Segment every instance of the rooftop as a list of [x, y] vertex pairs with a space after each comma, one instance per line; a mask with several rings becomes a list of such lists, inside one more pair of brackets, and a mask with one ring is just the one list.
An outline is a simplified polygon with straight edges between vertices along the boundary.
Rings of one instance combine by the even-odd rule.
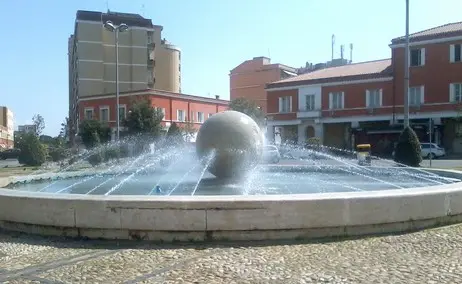
[[124, 23], [130, 26], [143, 27], [151, 28], [155, 27], [162, 28], [162, 26], [153, 25], [151, 19], [147, 19], [138, 14], [126, 13], [115, 12], [109, 11], [105, 13], [94, 11], [78, 10], [76, 16], [76, 20], [93, 21], [98, 22], [102, 22], [111, 21], [115, 24], [119, 24], [123, 22]]
[[[417, 41], [430, 39], [442, 37], [446, 37], [458, 35], [462, 35], [462, 22], [458, 22], [454, 23], [450, 23], [425, 30], [414, 33], [409, 35], [409, 41]], [[405, 36], [401, 36], [392, 40], [392, 44], [400, 43], [405, 41]]]
[[[185, 94], [153, 89], [147, 89], [127, 91], [120, 92], [120, 95], [123, 96], [153, 95], [163, 97], [183, 99], [183, 100], [198, 101], [211, 103], [215, 103], [225, 105], [229, 104], [229, 100], [198, 96]], [[98, 99], [110, 97], [114, 97], [114, 93], [105, 93], [101, 94], [83, 97], [85, 100], [92, 99]]]
[[381, 59], [383, 60], [378, 60], [345, 65], [341, 66], [322, 69], [308, 73], [275, 82], [268, 85], [268, 88], [292, 85], [297, 85], [301, 83], [320, 83], [328, 81], [340, 81], [351, 80], [366, 79], [391, 76], [391, 59]]

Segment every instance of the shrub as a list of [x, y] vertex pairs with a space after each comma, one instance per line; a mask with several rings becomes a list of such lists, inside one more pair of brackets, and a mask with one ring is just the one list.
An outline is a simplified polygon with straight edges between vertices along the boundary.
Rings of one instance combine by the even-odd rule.
[[97, 152], [89, 156], [87, 160], [92, 166], [95, 166], [103, 162], [104, 158], [102, 153], [101, 151], [97, 151]]
[[417, 167], [419, 166], [422, 160], [421, 153], [421, 148], [419, 140], [415, 132], [410, 127], [406, 127], [402, 132], [400, 136], [395, 150], [395, 154], [394, 158], [395, 162], [403, 164], [408, 166]]
[[29, 166], [40, 166], [46, 161], [47, 153], [46, 147], [41, 143], [36, 135], [31, 133], [27, 133], [22, 135], [21, 140], [18, 144], [18, 148], [20, 149], [20, 153], [18, 157], [19, 163]]

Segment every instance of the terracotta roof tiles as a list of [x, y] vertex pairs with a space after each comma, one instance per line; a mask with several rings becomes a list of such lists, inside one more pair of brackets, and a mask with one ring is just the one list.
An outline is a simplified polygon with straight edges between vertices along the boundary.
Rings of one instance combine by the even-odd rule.
[[[462, 22], [457, 22], [455, 23], [450, 23], [425, 30], [414, 33], [409, 35], [410, 41], [415, 41], [434, 38], [438, 37], [442, 37], [450, 36], [462, 33]], [[405, 36], [401, 36], [392, 40], [392, 44], [400, 43], [405, 41]]]
[[275, 87], [279, 87], [283, 85], [296, 85], [300, 83], [319, 83], [329, 81], [339, 81], [365, 79], [391, 76], [391, 59], [385, 59], [381, 60], [371, 61], [345, 65], [341, 66], [322, 69], [294, 77], [292, 77], [268, 84], [268, 88]]

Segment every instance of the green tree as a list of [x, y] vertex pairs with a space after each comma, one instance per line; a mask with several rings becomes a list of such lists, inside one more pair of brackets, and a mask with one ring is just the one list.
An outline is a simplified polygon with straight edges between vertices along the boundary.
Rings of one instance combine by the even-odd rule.
[[169, 142], [170, 143], [176, 145], [182, 143], [180, 142], [184, 142], [182, 131], [180, 127], [174, 122], [170, 125], [166, 135]]
[[39, 114], [35, 114], [32, 119], [35, 126], [36, 135], [39, 136], [41, 135], [45, 127], [45, 122], [43, 117]]
[[189, 121], [185, 122], [187, 123], [184, 123], [183, 127], [180, 128], [180, 133], [181, 131], [184, 138], [184, 140], [189, 142], [194, 136], [197, 132], [193, 122]]
[[148, 136], [153, 138], [157, 138], [161, 134], [162, 128], [161, 123], [163, 118], [163, 114], [161, 110], [155, 108], [151, 105], [151, 101], [147, 98], [143, 98], [137, 100], [133, 102], [130, 108], [126, 118], [123, 123], [128, 129], [128, 134], [133, 135], [139, 135]]
[[111, 132], [110, 128], [106, 125], [97, 120], [83, 120], [79, 127], [79, 134], [83, 143], [87, 149], [89, 149], [99, 145], [101, 143], [106, 143], [110, 141], [111, 137]]
[[264, 125], [265, 120], [265, 116], [263, 112], [259, 106], [253, 101], [249, 100], [245, 98], [239, 98], [232, 100], [229, 105], [229, 108], [232, 110], [238, 111], [243, 113], [249, 116], [254, 119], [257, 124], [261, 127], [265, 126]]
[[62, 124], [61, 122], [61, 127], [59, 135], [60, 137], [67, 138], [69, 137], [69, 128], [70, 122], [68, 117], [66, 117], [64, 122]]
[[422, 161], [421, 152], [421, 146], [418, 138], [414, 130], [410, 127], [406, 127], [401, 133], [395, 150], [395, 154], [394, 158], [395, 162], [414, 167], [418, 167]]
[[46, 146], [41, 143], [35, 133], [26, 133], [21, 135], [21, 139], [18, 141], [17, 145], [21, 152], [20, 153], [18, 159], [19, 163], [29, 166], [41, 166], [46, 160], [47, 155]]

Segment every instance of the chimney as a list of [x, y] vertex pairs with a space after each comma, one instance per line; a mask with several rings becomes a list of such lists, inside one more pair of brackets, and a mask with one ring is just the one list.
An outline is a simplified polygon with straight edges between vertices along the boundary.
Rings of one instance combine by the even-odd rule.
[[219, 95], [215, 95], [215, 99], [218, 99], [216, 100], [220, 99], [220, 96]]

